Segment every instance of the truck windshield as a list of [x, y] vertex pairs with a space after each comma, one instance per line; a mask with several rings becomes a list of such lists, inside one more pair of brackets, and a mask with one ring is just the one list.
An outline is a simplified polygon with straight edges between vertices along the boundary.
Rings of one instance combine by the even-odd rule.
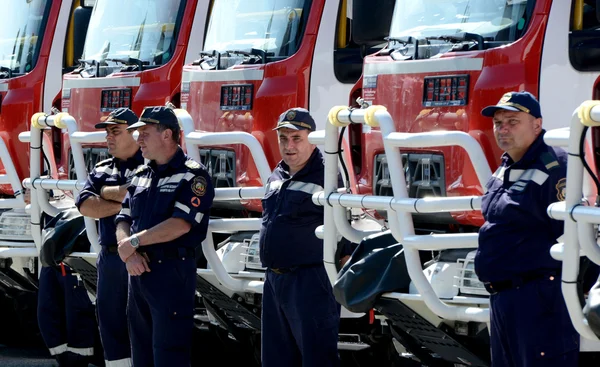
[[239, 51], [250, 52], [254, 49], [265, 51], [267, 56], [278, 57], [288, 57], [297, 51], [301, 40], [306, 17], [309, 12], [311, 0], [215, 0], [213, 5], [206, 37], [205, 50], [221, 52], [234, 50]]
[[127, 63], [127, 60], [136, 60], [133, 64], [153, 66], [164, 64], [172, 57], [176, 43], [176, 31], [179, 27], [178, 21], [185, 5], [185, 0], [98, 0], [95, 4], [90, 21], [82, 57], [85, 61], [94, 61], [102, 63], [106, 60], [121, 60], [119, 64]]
[[36, 64], [42, 42], [42, 38], [50, 7], [51, 0], [0, 0], [0, 5], [5, 15], [0, 24], [0, 73], [7, 76], [17, 74], [22, 74], [30, 72]]
[[[528, 0], [425, 0], [418, 1], [410, 0], [398, 0], [394, 12], [390, 34], [391, 39], [404, 39], [411, 37], [418, 39], [424, 39], [468, 33], [480, 35], [487, 42], [505, 43], [515, 42], [523, 33], [526, 25]], [[532, 4], [535, 0], [529, 0]]]

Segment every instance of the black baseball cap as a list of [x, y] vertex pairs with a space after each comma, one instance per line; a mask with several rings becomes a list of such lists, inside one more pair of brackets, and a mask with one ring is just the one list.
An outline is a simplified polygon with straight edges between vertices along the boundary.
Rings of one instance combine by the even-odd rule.
[[291, 108], [280, 115], [277, 125], [273, 130], [277, 130], [281, 128], [287, 128], [295, 130], [303, 130], [316, 131], [316, 125], [314, 120], [310, 114], [309, 111], [303, 108]]
[[172, 127], [179, 127], [179, 123], [174, 111], [172, 108], [164, 106], [154, 106], [152, 107], [146, 107], [143, 111], [138, 121], [131, 125], [127, 128], [128, 130], [132, 129], [136, 129], [143, 126], [150, 124], [157, 124], [166, 125]]
[[102, 118], [100, 123], [96, 124], [94, 128], [102, 129], [110, 125], [124, 124], [131, 125], [138, 121], [138, 117], [131, 109], [122, 107], [112, 111], [108, 116]]
[[495, 106], [488, 106], [481, 111], [482, 116], [493, 117], [498, 110], [505, 110], [517, 112], [524, 112], [529, 114], [536, 118], [542, 118], [540, 105], [537, 99], [531, 93], [523, 91], [525, 92], [513, 92], [505, 93], [500, 100]]

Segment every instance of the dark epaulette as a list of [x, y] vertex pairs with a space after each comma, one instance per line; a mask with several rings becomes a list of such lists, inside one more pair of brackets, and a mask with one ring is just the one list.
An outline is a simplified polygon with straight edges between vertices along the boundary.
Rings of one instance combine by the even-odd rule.
[[188, 168], [192, 170], [197, 170], [201, 168], [202, 167], [201, 164], [192, 159], [188, 159], [187, 161], [186, 159], [185, 166]]
[[134, 175], [138, 175], [146, 171], [149, 167], [147, 165], [143, 165], [143, 164], [138, 166], [134, 173]]
[[545, 167], [548, 171], [551, 171], [560, 167], [560, 164], [553, 155], [548, 152], [545, 152], [541, 154], [540, 158]]
[[108, 158], [108, 159], [103, 160], [97, 163], [96, 163], [95, 167], [100, 167], [105, 166], [111, 163], [113, 160], [112, 158]]

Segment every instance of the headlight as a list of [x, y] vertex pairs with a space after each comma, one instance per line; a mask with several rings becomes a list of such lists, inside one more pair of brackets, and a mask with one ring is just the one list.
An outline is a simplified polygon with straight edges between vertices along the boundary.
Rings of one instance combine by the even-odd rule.
[[260, 258], [259, 233], [255, 233], [248, 241], [248, 239], [244, 240], [244, 247], [246, 251], [245, 262], [245, 267], [248, 269], [261, 270], [265, 270], [261, 263]]
[[475, 251], [468, 254], [466, 259], [461, 259], [457, 260], [459, 267], [458, 277], [457, 277], [459, 285], [459, 291], [464, 294], [483, 295], [489, 295], [482, 282], [478, 278], [475, 272], [474, 261]]
[[5, 240], [13, 240], [30, 241], [32, 240], [31, 231], [31, 217], [23, 210], [16, 209], [18, 210], [11, 210], [3, 212], [0, 216], [0, 239]]

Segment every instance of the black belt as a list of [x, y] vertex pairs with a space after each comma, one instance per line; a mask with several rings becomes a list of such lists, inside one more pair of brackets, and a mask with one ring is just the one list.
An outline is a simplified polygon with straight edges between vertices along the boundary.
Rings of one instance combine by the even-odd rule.
[[161, 259], [180, 259], [184, 260], [187, 258], [195, 259], [195, 248], [179, 247], [175, 247], [173, 248], [147, 249], [138, 249], [138, 253], [145, 253], [151, 261]]
[[118, 253], [118, 247], [116, 246], [112, 246], [108, 247], [104, 247], [106, 250], [107, 251], [111, 253]]
[[317, 264], [301, 265], [292, 267], [284, 268], [268, 268], [274, 273], [279, 274], [279, 275], [288, 273], [293, 272], [299, 269], [310, 268], [314, 268], [323, 266], [323, 263], [319, 263]]
[[559, 280], [561, 275], [561, 271], [549, 271], [547, 272], [524, 274], [517, 277], [509, 280], [489, 282], [485, 282], [483, 283], [486, 290], [492, 295], [496, 294], [503, 291], [515, 288], [518, 288], [523, 285], [532, 281], [548, 277], [551, 280]]

